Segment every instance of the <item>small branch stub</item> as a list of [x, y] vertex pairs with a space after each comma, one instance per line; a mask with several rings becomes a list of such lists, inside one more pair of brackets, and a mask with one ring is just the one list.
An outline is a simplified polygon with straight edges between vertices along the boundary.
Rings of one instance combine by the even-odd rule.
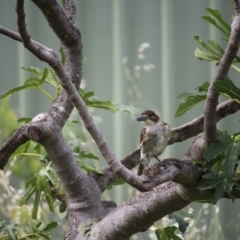
[[42, 131], [39, 127], [35, 126], [30, 126], [27, 130], [27, 134], [28, 138], [32, 140], [32, 141], [39, 142], [40, 142], [40, 141], [42, 137]]

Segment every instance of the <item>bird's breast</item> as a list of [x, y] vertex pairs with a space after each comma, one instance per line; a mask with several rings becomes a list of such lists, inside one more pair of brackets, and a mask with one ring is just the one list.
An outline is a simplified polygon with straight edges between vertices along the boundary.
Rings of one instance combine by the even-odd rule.
[[148, 126], [146, 130], [144, 139], [141, 145], [141, 150], [143, 154], [148, 154], [149, 157], [152, 158], [151, 157], [160, 155], [164, 150], [166, 147], [168, 143], [170, 132], [168, 124], [163, 126]]

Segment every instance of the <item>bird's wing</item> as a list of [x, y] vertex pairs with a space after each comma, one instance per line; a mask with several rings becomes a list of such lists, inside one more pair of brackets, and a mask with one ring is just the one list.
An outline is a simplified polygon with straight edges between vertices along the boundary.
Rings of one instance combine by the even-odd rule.
[[143, 138], [146, 133], [146, 128], [144, 127], [141, 132], [140, 135], [140, 145], [144, 144], [143, 143]]

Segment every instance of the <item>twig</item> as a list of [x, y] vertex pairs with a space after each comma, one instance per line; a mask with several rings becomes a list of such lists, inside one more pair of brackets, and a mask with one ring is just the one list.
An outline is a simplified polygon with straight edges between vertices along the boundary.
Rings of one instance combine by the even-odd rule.
[[235, 16], [236, 15], [237, 17], [240, 13], [240, 7], [239, 0], [234, 0]]

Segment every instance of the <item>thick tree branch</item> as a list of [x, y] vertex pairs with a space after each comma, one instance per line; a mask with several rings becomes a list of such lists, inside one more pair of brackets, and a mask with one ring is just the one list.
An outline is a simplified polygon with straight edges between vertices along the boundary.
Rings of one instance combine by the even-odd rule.
[[168, 182], [160, 185], [148, 192], [140, 194], [140, 195], [131, 199], [120, 206], [92, 228], [90, 234], [89, 240], [104, 239], [120, 239], [122, 240], [127, 239], [135, 233], [147, 228], [153, 224], [156, 221], [173, 212], [181, 209], [186, 206], [191, 202], [195, 200], [208, 199], [214, 195], [209, 191], [201, 191], [197, 190], [197, 187], [185, 187], [177, 183]]
[[[58, 99], [48, 113], [40, 114], [32, 120], [30, 127], [27, 130], [27, 136], [34, 141], [38, 141], [43, 145], [51, 160], [54, 168], [58, 175], [62, 183], [65, 188], [67, 197], [68, 209], [72, 213], [80, 212], [83, 214], [77, 214], [78, 219], [84, 219], [86, 215], [94, 213], [94, 216], [99, 217], [105, 215], [100, 199], [100, 193], [98, 186], [86, 175], [81, 171], [76, 161], [70, 148], [67, 144], [62, 135], [61, 131], [64, 121], [59, 120], [59, 114], [68, 118], [68, 114], [65, 114], [66, 108], [65, 110], [66, 105], [57, 105], [62, 102], [69, 105], [69, 112], [72, 108], [72, 105], [63, 91]], [[81, 79], [82, 67], [82, 48], [80, 34], [78, 37], [78, 45], [75, 40], [73, 47], [72, 45], [70, 49], [65, 48], [67, 67], [67, 72], [62, 65], [56, 53], [53, 51], [46, 52], [46, 48], [40, 50], [31, 40], [26, 28], [24, 8], [23, 9], [24, 1], [22, 0], [17, 0], [16, 11], [17, 11], [19, 32], [25, 47], [35, 55], [50, 65], [55, 71], [65, 89], [73, 91], [75, 95], [79, 95], [76, 89], [79, 85]], [[88, 187], [89, 182], [92, 182], [92, 192]], [[46, 5], [55, 1], [44, 1]]]
[[[199, 190], [199, 186], [205, 186], [206, 182], [202, 180], [198, 185], [188, 186], [184, 186], [180, 184], [172, 182], [166, 182], [154, 188], [148, 192], [142, 193], [138, 196], [131, 199], [124, 203], [92, 227], [91, 232], [88, 233], [89, 237], [88, 240], [105, 239], [120, 239], [122, 240], [127, 239], [134, 234], [150, 227], [154, 222], [175, 211], [182, 209], [190, 203], [196, 201], [207, 201], [211, 202], [214, 198], [215, 193], [214, 189], [204, 190], [203, 191]], [[240, 189], [234, 188], [232, 193], [235, 198], [240, 198]], [[224, 194], [223, 198], [229, 198], [229, 194]]]
[[[40, 142], [44, 147], [48, 155], [51, 160], [53, 166], [65, 189], [67, 198], [68, 210], [74, 212], [81, 211], [82, 215], [79, 215], [79, 220], [80, 218], [85, 219], [85, 214], [89, 214], [89, 211], [94, 211], [96, 217], [103, 216], [104, 214], [100, 199], [101, 193], [98, 187], [94, 181], [81, 171], [73, 155], [72, 151], [66, 142], [62, 135], [61, 130], [56, 125], [54, 120], [51, 116], [43, 114], [31, 122], [26, 132], [27, 137], [34, 141]], [[91, 184], [92, 189], [89, 189], [89, 184]]]
[[43, 0], [32, 0], [38, 7], [41, 10], [44, 15], [50, 26], [61, 41], [63, 45], [70, 46], [68, 47], [78, 46], [79, 42], [79, 37], [80, 33], [78, 29], [71, 24], [75, 22], [75, 17], [71, 18], [70, 15], [72, 13], [74, 14], [75, 9], [74, 2], [71, 0], [66, 1], [65, 6], [66, 11], [67, 15], [65, 14], [64, 14], [63, 10], [57, 1], [55, 0], [41, 1]]
[[210, 143], [217, 140], [217, 136], [216, 125], [217, 122], [216, 117], [216, 109], [218, 102], [218, 98], [219, 94], [216, 91], [213, 84], [217, 81], [222, 80], [226, 78], [232, 63], [232, 62], [236, 56], [237, 52], [239, 48], [240, 36], [240, 17], [238, 13], [239, 9], [239, 1], [235, 1], [235, 6], [236, 12], [233, 21], [231, 25], [231, 32], [229, 40], [225, 51], [221, 59], [216, 73], [210, 84], [204, 109], [204, 127], [205, 147], [210, 145]]
[[4, 170], [3, 169], [4, 167], [7, 163], [12, 153], [14, 153], [16, 149], [29, 140], [27, 136], [26, 135], [26, 130], [28, 126], [29, 125], [26, 125], [21, 127], [12, 134], [8, 140], [2, 147], [0, 150], [0, 169]]

